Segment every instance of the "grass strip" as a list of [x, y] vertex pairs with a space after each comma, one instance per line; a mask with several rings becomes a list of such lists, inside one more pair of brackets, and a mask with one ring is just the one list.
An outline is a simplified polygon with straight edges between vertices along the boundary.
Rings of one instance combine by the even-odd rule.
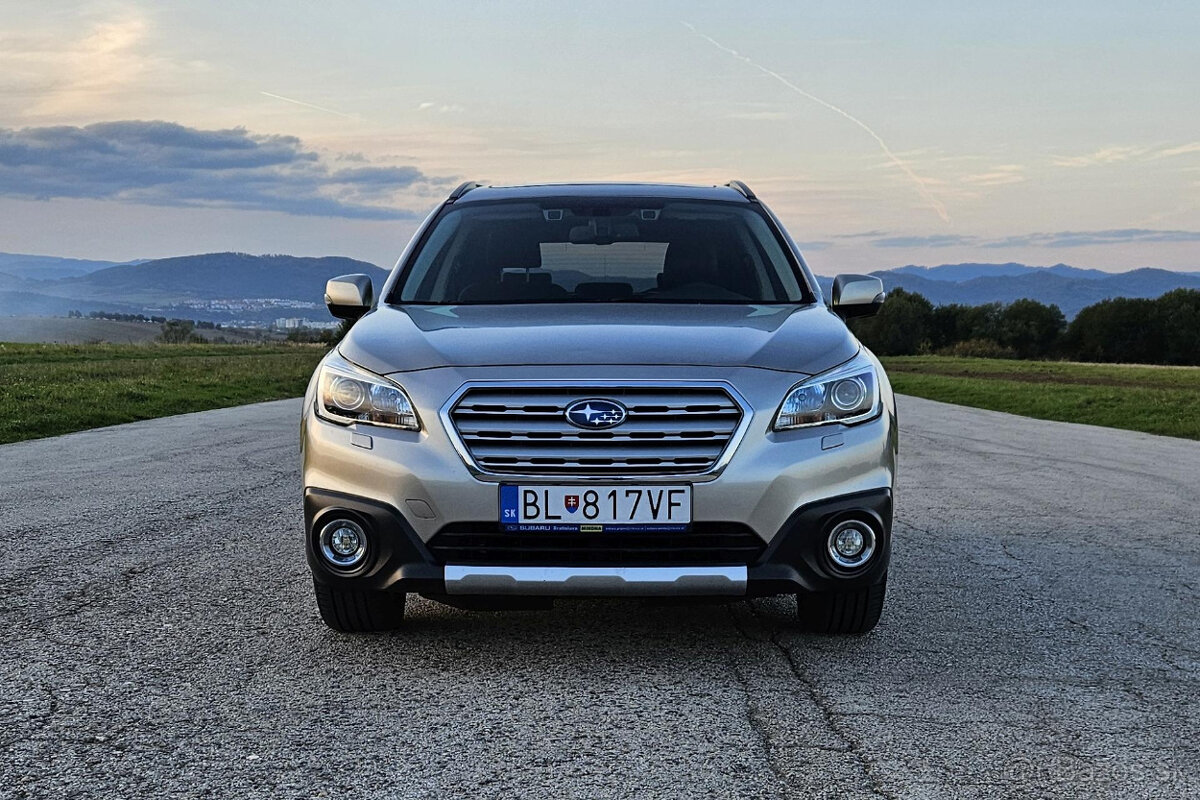
[[302, 395], [314, 368], [327, 349], [320, 345], [33, 345], [0, 343], [0, 443], [51, 436], [95, 427]]
[[1200, 440], [1200, 368], [1099, 364], [914, 356], [882, 358], [896, 392], [924, 398], [1050, 420], [1083, 423]]

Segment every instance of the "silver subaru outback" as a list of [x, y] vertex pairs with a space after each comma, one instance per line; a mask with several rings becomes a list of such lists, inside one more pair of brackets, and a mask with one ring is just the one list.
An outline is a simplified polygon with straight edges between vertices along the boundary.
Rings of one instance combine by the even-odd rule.
[[845, 274], [834, 281], [828, 304], [795, 244], [775, 217], [744, 183], [715, 187], [637, 184], [592, 184], [458, 188], [425, 221], [376, 295], [367, 275], [348, 275], [328, 281], [325, 300], [334, 316], [357, 321], [316, 370], [305, 397], [302, 431], [306, 548], [321, 618], [340, 632], [383, 630], [401, 625], [407, 592], [466, 608], [530, 607], [565, 597], [744, 597], [796, 594], [800, 625], [816, 633], [863, 633], [875, 627], [883, 607], [889, 559], [897, 433], [894, 396], [880, 363], [847, 329], [845, 318], [875, 313], [885, 298], [879, 279]]

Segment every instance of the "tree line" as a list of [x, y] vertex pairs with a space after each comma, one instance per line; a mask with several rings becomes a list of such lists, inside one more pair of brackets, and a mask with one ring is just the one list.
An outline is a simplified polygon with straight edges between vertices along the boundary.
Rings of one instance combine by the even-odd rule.
[[921, 294], [898, 288], [891, 291], [878, 316], [851, 320], [851, 329], [866, 346], [880, 356], [929, 354], [1024, 359], [1059, 359], [1099, 362], [1200, 365], [1200, 290], [1176, 289], [1154, 299], [1114, 298], [1086, 306], [1069, 324], [1059, 308], [1030, 299], [979, 305], [952, 304], [935, 306]]
[[80, 310], [69, 310], [67, 318], [85, 318], [132, 322], [156, 323], [161, 324], [186, 322], [191, 324], [193, 328], [206, 329], [222, 329], [222, 324], [204, 320], [185, 320], [156, 315], [150, 316], [139, 313], [125, 313], [99, 310], [91, 312], [85, 315]]

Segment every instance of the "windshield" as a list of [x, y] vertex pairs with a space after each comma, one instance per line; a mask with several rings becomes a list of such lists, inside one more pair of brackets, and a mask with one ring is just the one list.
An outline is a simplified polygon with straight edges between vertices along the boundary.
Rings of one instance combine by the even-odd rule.
[[763, 213], [756, 208], [733, 203], [642, 199], [623, 200], [574, 198], [568, 201], [474, 203], [450, 207], [440, 215], [405, 268], [389, 302], [442, 304], [553, 303], [568, 302], [743, 303], [789, 303], [810, 301], [801, 277]]

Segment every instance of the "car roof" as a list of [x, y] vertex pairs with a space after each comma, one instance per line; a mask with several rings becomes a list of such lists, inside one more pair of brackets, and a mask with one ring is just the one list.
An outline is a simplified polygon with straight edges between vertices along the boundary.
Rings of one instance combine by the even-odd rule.
[[726, 186], [710, 186], [656, 183], [555, 183], [508, 186], [483, 186], [469, 189], [455, 199], [456, 204], [505, 200], [565, 198], [649, 198], [728, 201], [749, 203], [747, 196], [737, 189]]

